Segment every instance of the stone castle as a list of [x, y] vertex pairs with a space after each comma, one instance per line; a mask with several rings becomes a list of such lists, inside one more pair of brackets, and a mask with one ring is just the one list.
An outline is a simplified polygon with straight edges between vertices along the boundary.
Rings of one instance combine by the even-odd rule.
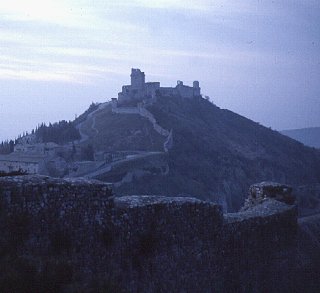
[[200, 89], [198, 81], [194, 81], [192, 87], [184, 85], [182, 81], [177, 81], [176, 87], [161, 87], [159, 82], [145, 82], [145, 73], [138, 69], [132, 68], [131, 73], [131, 85], [123, 85], [122, 90], [118, 95], [118, 103], [120, 104], [131, 101], [139, 101], [145, 98], [154, 98], [158, 94], [165, 96], [180, 96], [184, 98], [192, 98], [201, 96]]

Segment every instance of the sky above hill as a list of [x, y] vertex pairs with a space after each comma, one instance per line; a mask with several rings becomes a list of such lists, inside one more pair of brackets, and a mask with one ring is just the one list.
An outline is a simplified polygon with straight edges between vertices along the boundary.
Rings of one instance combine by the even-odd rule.
[[192, 84], [192, 80], [199, 80], [203, 95], [208, 95], [215, 104], [222, 108], [227, 108], [273, 129], [284, 129], [320, 126], [320, 0], [301, 1], [239, 0], [132, 0], [128, 1], [88, 0], [11, 0], [0, 2], [0, 139], [13, 138], [24, 131], [33, 129], [38, 123], [72, 119], [83, 112], [91, 102], [103, 102], [117, 96], [123, 84], [130, 84], [130, 68], [139, 68], [146, 73], [146, 81], [160, 81], [163, 86], [175, 86], [177, 80], [183, 80], [185, 84]]

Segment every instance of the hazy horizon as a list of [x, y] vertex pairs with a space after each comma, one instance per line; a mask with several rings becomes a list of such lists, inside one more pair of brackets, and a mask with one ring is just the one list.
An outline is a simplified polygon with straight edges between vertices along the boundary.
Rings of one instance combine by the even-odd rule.
[[139, 68], [146, 73], [146, 81], [160, 81], [162, 86], [175, 86], [177, 80], [183, 80], [185, 84], [192, 84], [192, 80], [199, 80], [202, 93], [211, 97], [212, 101], [221, 108], [226, 108], [273, 129], [281, 130], [320, 126], [320, 57], [320, 2], [311, 0], [306, 2], [252, 0], [239, 2], [234, 0], [200, 1], [163, 0], [103, 1], [68, 0], [64, 1], [13, 0], [0, 4], [0, 90], [0, 140], [15, 138], [24, 131], [29, 131], [42, 122], [55, 122], [62, 119], [71, 120], [88, 108], [90, 102], [103, 102], [117, 96], [123, 84], [130, 84], [130, 68]]

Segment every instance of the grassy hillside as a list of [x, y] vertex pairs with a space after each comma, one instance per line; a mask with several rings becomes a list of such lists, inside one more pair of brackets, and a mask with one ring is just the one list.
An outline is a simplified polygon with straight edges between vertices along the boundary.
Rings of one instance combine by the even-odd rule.
[[83, 124], [82, 128], [85, 134], [89, 136], [89, 141], [85, 142], [85, 145], [89, 143], [93, 146], [95, 151], [112, 151], [135, 150], [143, 151], [147, 150], [152, 151], [162, 151], [165, 138], [157, 133], [153, 128], [150, 122], [146, 119], [136, 114], [117, 114], [111, 112], [111, 107], [107, 107], [97, 112], [96, 112], [93, 118], [89, 119]]
[[229, 210], [235, 210], [240, 207], [250, 184], [265, 180], [271, 180], [294, 185], [306, 184], [320, 182], [320, 153], [275, 131], [262, 126], [230, 111], [221, 109], [203, 99], [199, 101], [182, 99], [177, 97], [162, 97], [153, 105], [149, 109], [154, 115], [162, 127], [173, 130], [174, 147], [169, 153], [169, 162], [170, 172], [168, 177], [151, 177], [146, 180], [141, 179], [132, 184], [121, 187], [121, 192], [146, 193], [157, 193], [173, 195], [180, 194], [194, 195], [198, 197], [222, 202], [226, 199]]

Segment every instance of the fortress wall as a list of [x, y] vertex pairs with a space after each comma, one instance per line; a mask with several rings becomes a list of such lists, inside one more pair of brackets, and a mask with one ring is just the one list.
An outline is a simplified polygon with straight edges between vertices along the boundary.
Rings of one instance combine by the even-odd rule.
[[191, 87], [183, 85], [179, 85], [176, 87], [178, 92], [179, 92], [180, 96], [186, 98], [193, 98], [194, 96], [194, 91], [193, 87]]
[[[92, 200], [105, 201], [106, 203], [111, 202], [111, 195], [107, 184], [96, 180], [74, 179], [61, 179], [37, 175], [29, 175], [25, 176], [7, 177], [0, 178], [0, 187], [1, 207], [9, 210], [13, 210], [17, 209], [23, 211], [33, 214], [38, 212], [45, 207], [48, 208], [52, 203], [55, 209], [59, 209], [61, 207], [68, 201], [76, 205], [82, 200], [88, 202]], [[73, 205], [68, 205], [68, 208], [72, 209]]]
[[160, 90], [160, 94], [162, 94], [164, 96], [174, 96], [178, 94], [178, 90], [176, 88], [168, 87], [160, 87], [159, 92]]
[[154, 125], [156, 124], [156, 120], [151, 112], [150, 112], [142, 106], [139, 104], [138, 106], [139, 110], [139, 114], [144, 117], [146, 118]]
[[160, 88], [160, 82], [147, 82], [149, 83], [145, 83], [145, 95], [149, 97], [150, 95], [150, 97], [154, 96], [156, 91]]
[[[223, 245], [222, 254], [224, 270], [221, 277], [226, 281], [225, 289], [228, 292], [292, 292], [294, 280], [292, 270], [296, 263], [297, 219], [297, 211], [294, 206], [290, 206], [272, 199], [269, 199], [251, 209], [244, 212], [224, 214]], [[283, 279], [278, 276], [285, 276]]]
[[139, 111], [140, 115], [146, 118], [152, 123], [155, 130], [156, 131], [161, 135], [163, 136], [167, 136], [169, 135], [169, 131], [163, 128], [159, 125], [151, 112], [150, 112], [146, 109], [140, 105], [139, 106]]
[[154, 128], [157, 132], [163, 136], [167, 136], [169, 135], [169, 131], [168, 131], [160, 126], [159, 124], [154, 124]]
[[139, 109], [136, 107], [116, 107], [118, 108], [113, 108], [112, 111], [113, 113], [126, 114], [139, 114]]
[[[112, 110], [113, 113], [126, 114], [138, 114], [147, 119], [151, 122], [155, 131], [161, 135], [167, 137], [169, 137], [170, 133], [169, 131], [161, 127], [157, 122], [152, 113], [145, 109], [141, 103], [140, 104], [139, 102], [137, 107], [113, 107]], [[164, 148], [166, 152], [168, 151], [167, 147], [164, 145]], [[164, 144], [165, 144], [166, 144], [166, 140]]]
[[198, 80], [193, 82], [193, 87], [183, 85], [184, 82], [178, 81], [178, 85], [174, 88], [170, 87], [160, 87], [160, 82], [145, 82], [145, 74], [138, 69], [132, 69], [131, 74], [131, 85], [126, 85], [122, 87], [122, 91], [118, 95], [118, 100], [119, 104], [132, 100], [133, 101], [140, 101], [148, 97], [154, 98], [157, 92], [164, 96], [174, 96], [179, 95], [185, 98], [192, 98], [196, 96], [200, 96], [200, 89]]
[[14, 250], [14, 254], [34, 259], [36, 266], [51, 259], [63, 261], [72, 268], [72, 278], [82, 281], [81, 288], [85, 288], [90, 280], [99, 277], [112, 283], [113, 288], [122, 289], [126, 292], [275, 292], [274, 287], [281, 288], [282, 284], [272, 281], [275, 272], [286, 275], [293, 256], [292, 249], [295, 239], [297, 224], [295, 209], [283, 203], [267, 200], [257, 207], [242, 213], [223, 215], [221, 206], [192, 198], [148, 196], [127, 196], [113, 199], [105, 184], [94, 181], [79, 180], [73, 181], [34, 176], [0, 178], [0, 224], [1, 228], [0, 249]]
[[147, 110], [142, 106], [139, 103], [138, 107], [122, 107], [112, 108], [112, 112], [114, 113], [125, 114], [138, 114], [146, 118], [152, 123], [154, 128], [160, 135], [167, 136], [169, 135], [169, 131], [163, 128], [158, 124], [157, 123], [152, 113]]
[[17, 158], [17, 161], [7, 160], [0, 160], [0, 171], [7, 172], [19, 171], [20, 170], [25, 171], [30, 174], [37, 174], [39, 170], [39, 168], [40, 162], [27, 162], [19, 161], [18, 162], [19, 158]]

